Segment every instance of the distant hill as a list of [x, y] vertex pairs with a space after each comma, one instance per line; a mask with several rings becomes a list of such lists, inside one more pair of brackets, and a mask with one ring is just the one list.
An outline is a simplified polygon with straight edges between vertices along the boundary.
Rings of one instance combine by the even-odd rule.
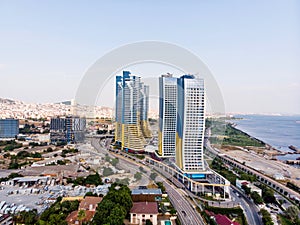
[[[14, 100], [2, 98], [0, 98], [0, 103], [13, 104], [15, 104], [16, 101]], [[19, 100], [18, 102], [20, 102]]]
[[71, 101], [61, 101], [63, 102], [54, 103], [57, 104], [62, 104], [67, 105], [71, 105]]

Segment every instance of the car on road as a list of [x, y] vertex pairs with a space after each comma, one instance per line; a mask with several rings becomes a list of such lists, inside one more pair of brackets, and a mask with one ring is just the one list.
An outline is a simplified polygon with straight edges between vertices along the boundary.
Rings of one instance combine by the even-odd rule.
[[186, 212], [184, 211], [182, 211], [183, 215], [186, 216]]

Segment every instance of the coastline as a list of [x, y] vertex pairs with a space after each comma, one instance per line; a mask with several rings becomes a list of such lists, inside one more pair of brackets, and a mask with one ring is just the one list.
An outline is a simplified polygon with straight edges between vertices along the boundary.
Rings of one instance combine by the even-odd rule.
[[[235, 123], [231, 122], [229, 122], [230, 126], [252, 139], [257, 141], [265, 145], [265, 150], [271, 152], [266, 152], [266, 154], [271, 154], [271, 160], [277, 160], [282, 162], [288, 165], [294, 166], [296, 168], [300, 169], [300, 160], [298, 159], [300, 156], [299, 150], [297, 151], [292, 150], [288, 152], [286, 151], [281, 150], [262, 140], [248, 133], [240, 128], [236, 127], [239, 126]], [[289, 156], [295, 156], [295, 160], [294, 158], [287, 157]]]
[[299, 173], [300, 165], [290, 164], [285, 161], [287, 160], [281, 160], [277, 159], [278, 156], [290, 155], [275, 148], [271, 145], [260, 139], [253, 136], [245, 131], [235, 127], [233, 128], [237, 130], [244, 135], [252, 139], [264, 144], [264, 146], [245, 146], [231, 145], [222, 144], [222, 148], [219, 148], [221, 154], [226, 154], [230, 158], [235, 159], [244, 164], [276, 180], [284, 182], [290, 182], [299, 187], [300, 187], [300, 175]]
[[230, 121], [236, 123], [236, 127], [244, 131], [252, 136], [256, 137], [261, 140], [278, 150], [282, 152], [294, 152], [294, 150], [290, 148], [292, 145], [299, 149], [300, 147], [300, 140], [297, 134], [300, 134], [300, 124], [297, 122], [300, 121], [300, 116], [285, 116], [263, 115], [243, 115], [241, 114], [237, 116], [243, 118], [240, 120], [236, 120]]

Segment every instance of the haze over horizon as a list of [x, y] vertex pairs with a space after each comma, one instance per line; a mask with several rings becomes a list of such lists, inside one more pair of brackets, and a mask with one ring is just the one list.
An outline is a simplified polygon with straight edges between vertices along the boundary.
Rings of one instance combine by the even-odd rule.
[[[0, 97], [36, 103], [57, 102], [73, 99], [81, 79], [90, 65], [112, 49], [128, 43], [146, 40], [155, 40], [173, 43], [188, 49], [194, 53], [209, 67], [218, 83], [224, 97], [226, 112], [300, 114], [300, 69], [298, 61], [300, 57], [300, 1], [253, 1], [249, 2], [229, 1], [210, 2], [204, 1], [192, 1], [188, 4], [181, 2], [137, 2], [106, 2], [90, 1], [88, 5], [84, 2], [65, 1], [58, 4], [52, 1], [5, 1], [0, 2], [0, 85]], [[164, 73], [170, 72], [178, 76], [183, 75], [169, 67], [138, 65], [127, 68], [134, 74], [148, 79], [150, 83]], [[113, 79], [105, 87], [106, 97], [100, 99], [101, 105], [113, 107], [114, 93], [111, 87], [114, 83]], [[151, 95], [156, 96], [155, 87], [153, 87]]]

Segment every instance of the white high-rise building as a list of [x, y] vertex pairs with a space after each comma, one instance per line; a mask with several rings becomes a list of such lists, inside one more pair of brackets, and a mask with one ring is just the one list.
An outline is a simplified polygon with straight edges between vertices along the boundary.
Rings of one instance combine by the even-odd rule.
[[177, 123], [176, 146], [176, 164], [178, 168], [189, 176], [192, 177], [200, 172], [205, 170], [204, 163], [203, 152], [205, 121], [205, 98], [204, 83], [203, 79], [197, 78], [192, 75], [184, 75], [178, 79], [177, 88], [178, 99], [177, 106]]
[[165, 157], [175, 157], [176, 140], [177, 106], [177, 78], [173, 77], [171, 73], [166, 75], [162, 75], [159, 79], [159, 135], [158, 152], [160, 156]]

